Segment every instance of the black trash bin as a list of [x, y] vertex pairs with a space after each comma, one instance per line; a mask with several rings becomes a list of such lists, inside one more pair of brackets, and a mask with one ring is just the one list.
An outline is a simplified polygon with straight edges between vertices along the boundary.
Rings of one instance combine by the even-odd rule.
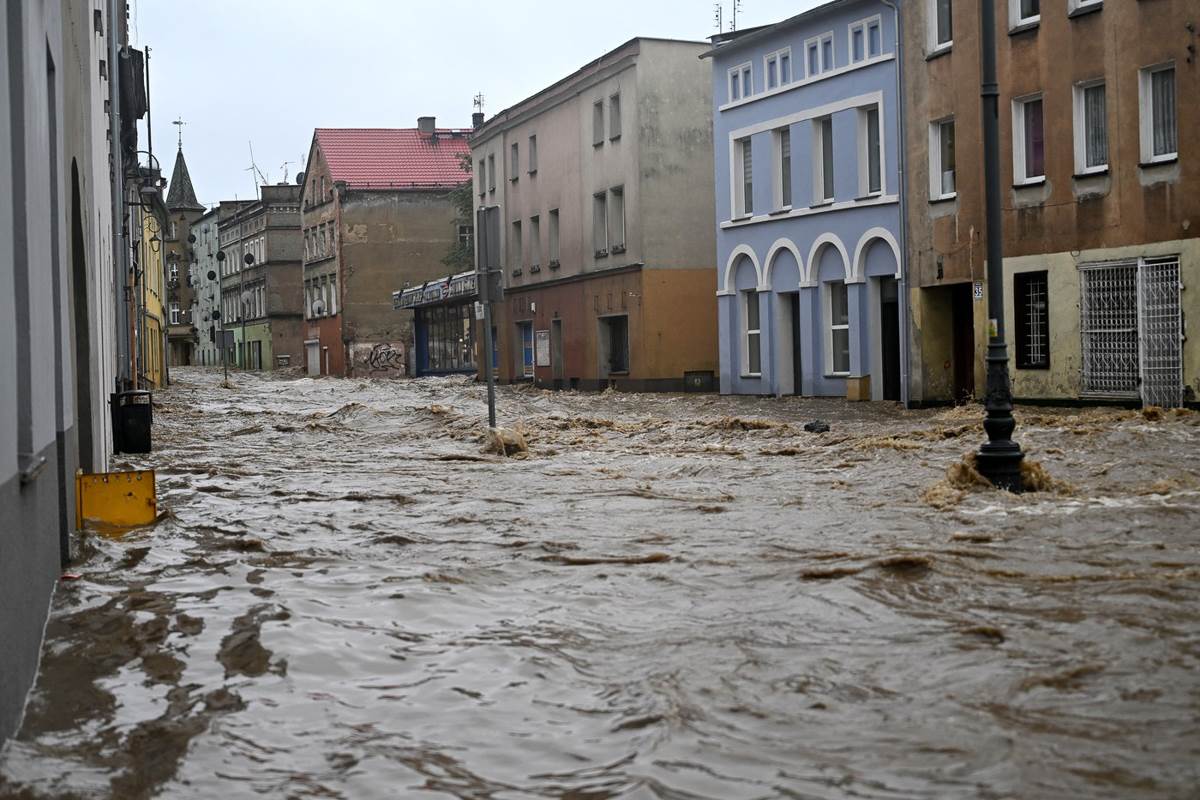
[[152, 448], [151, 443], [152, 407], [151, 391], [135, 390], [115, 393], [110, 396], [112, 411], [114, 450], [119, 453], [150, 453]]

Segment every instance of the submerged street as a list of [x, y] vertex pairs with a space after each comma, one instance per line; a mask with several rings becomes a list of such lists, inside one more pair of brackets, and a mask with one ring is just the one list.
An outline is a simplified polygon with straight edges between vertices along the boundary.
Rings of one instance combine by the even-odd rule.
[[[157, 470], [161, 522], [149, 529], [83, 538], [78, 580], [59, 584], [25, 724], [0, 761], [0, 797], [264, 797], [645, 798], [1179, 798], [1200, 783], [1200, 550], [1200, 413], [1018, 408], [1018, 434], [1047, 490], [1015, 497], [972, 485], [969, 469], [947, 470], [982, 441], [979, 407], [906, 412], [893, 405], [698, 395], [587, 394], [501, 387], [500, 424], [524, 432], [530, 453], [513, 459], [484, 453], [485, 388], [461, 378], [373, 382], [236, 374], [225, 389], [219, 371], [179, 368], [155, 399], [155, 453], [117, 466]], [[830, 422], [828, 434], [803, 431], [814, 418]]]

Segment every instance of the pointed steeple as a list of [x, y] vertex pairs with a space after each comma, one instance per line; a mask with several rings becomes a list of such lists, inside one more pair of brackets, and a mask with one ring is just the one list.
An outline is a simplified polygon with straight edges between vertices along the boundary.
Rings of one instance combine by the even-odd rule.
[[169, 211], [202, 211], [206, 210], [197, 200], [190, 176], [180, 144], [169, 186], [166, 204]]

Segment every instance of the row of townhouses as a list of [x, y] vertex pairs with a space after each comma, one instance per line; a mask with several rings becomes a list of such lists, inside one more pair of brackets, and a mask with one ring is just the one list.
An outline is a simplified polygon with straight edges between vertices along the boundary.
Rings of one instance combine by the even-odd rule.
[[[483, 122], [470, 135], [473, 205], [497, 218], [484, 266], [502, 271], [503, 296], [495, 305], [492, 368], [501, 380], [564, 388], [703, 389], [754, 395], [804, 395], [940, 404], [983, 395], [987, 318], [978, 4], [935, 0], [834, 0], [777, 24], [718, 35], [705, 44], [638, 37]], [[1193, 286], [1200, 280], [1198, 106], [1183, 100], [1197, 92], [1196, 4], [1183, 0], [987, 0], [997, 6], [1002, 164], [1005, 308], [1015, 395], [1024, 400], [1195, 402], [1200, 388], [1200, 340], [1187, 337], [1187, 317], [1200, 318]], [[462, 274], [395, 291], [394, 305], [417, 310], [417, 358], [432, 371], [469, 370], [475, 276]]]
[[162, 192], [165, 184], [148, 137], [139, 138], [139, 122], [148, 116], [147, 52], [129, 46], [127, 4], [118, 0], [7, 0], [0, 22], [0, 279], [0, 572], [0, 744], [15, 731], [36, 669], [50, 601], [62, 567], [70, 561], [75, 517], [76, 474], [106, 472], [113, 452], [129, 445], [118, 420], [127, 401], [149, 406], [146, 391], [166, 381], [170, 327], [167, 261], [171, 221]]

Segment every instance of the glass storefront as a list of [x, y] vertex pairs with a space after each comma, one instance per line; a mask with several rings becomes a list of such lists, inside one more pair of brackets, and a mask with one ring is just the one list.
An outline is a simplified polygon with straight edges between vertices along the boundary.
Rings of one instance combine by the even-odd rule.
[[417, 339], [419, 368], [421, 373], [467, 372], [475, 370], [475, 354], [473, 304], [468, 303], [417, 308]]

